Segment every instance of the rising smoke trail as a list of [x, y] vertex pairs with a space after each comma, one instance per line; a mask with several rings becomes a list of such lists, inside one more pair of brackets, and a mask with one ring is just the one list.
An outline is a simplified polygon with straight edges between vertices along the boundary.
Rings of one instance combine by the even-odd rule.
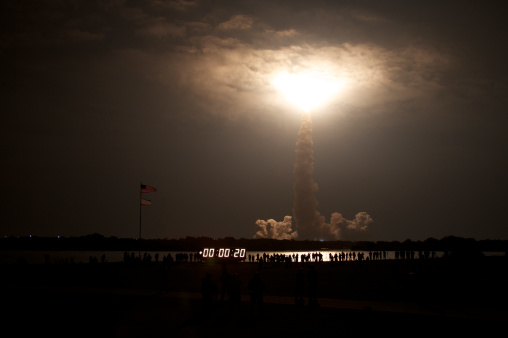
[[312, 131], [312, 126], [310, 114], [303, 114], [301, 124], [296, 145], [296, 159], [294, 171], [295, 180], [294, 185], [294, 195], [295, 197], [293, 211], [297, 231], [299, 239], [316, 239], [318, 235], [318, 224], [320, 217], [318, 210], [317, 212], [318, 201], [315, 195], [318, 189], [318, 185], [313, 179], [313, 169], [314, 165]]
[[373, 221], [369, 214], [362, 212], [357, 213], [354, 220], [344, 219], [341, 213], [335, 212], [331, 215], [330, 223], [325, 223], [325, 217], [320, 215], [317, 209], [318, 201], [315, 195], [319, 187], [313, 178], [314, 161], [311, 118], [309, 114], [303, 114], [296, 144], [296, 158], [294, 170], [294, 198], [293, 217], [295, 221], [296, 231], [291, 228], [292, 217], [287, 215], [281, 223], [271, 219], [267, 221], [257, 219], [256, 224], [259, 229], [254, 238], [288, 239], [311, 240], [339, 240], [343, 239], [354, 240], [366, 239], [365, 237], [368, 232]]

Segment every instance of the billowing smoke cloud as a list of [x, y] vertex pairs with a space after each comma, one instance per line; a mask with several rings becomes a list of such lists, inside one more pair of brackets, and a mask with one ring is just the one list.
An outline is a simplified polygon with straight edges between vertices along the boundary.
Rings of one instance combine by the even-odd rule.
[[294, 173], [295, 178], [294, 193], [295, 197], [293, 211], [296, 228], [296, 232], [291, 229], [292, 216], [285, 216], [283, 223], [271, 219], [267, 221], [257, 220], [256, 225], [261, 228], [253, 238], [293, 239], [292, 238], [315, 240], [321, 239], [326, 240], [337, 240], [341, 239], [354, 240], [365, 239], [374, 220], [365, 212], [358, 212], [353, 220], [345, 219], [340, 213], [336, 212], [331, 215], [330, 223], [325, 223], [325, 217], [320, 215], [317, 209], [318, 201], [315, 195], [319, 187], [313, 178], [313, 169], [314, 165], [312, 131], [311, 119], [309, 114], [303, 114], [301, 124], [296, 145], [296, 159]]
[[272, 219], [266, 221], [262, 220], [257, 220], [256, 224], [260, 229], [254, 236], [254, 238], [260, 238], [283, 239], [292, 239], [297, 237], [297, 233], [293, 231], [291, 226], [292, 220], [292, 216], [285, 216], [283, 222], [278, 222]]
[[373, 220], [369, 214], [365, 212], [361, 212], [357, 213], [354, 219], [350, 220], [343, 218], [342, 214], [336, 212], [331, 215], [330, 223], [321, 223], [319, 228], [320, 232], [320, 238], [330, 240], [336, 239], [345, 240], [356, 240], [367, 239]]

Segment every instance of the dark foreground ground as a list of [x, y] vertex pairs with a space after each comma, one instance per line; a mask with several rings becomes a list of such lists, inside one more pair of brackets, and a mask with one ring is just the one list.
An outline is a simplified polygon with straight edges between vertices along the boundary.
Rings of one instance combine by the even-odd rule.
[[[338, 336], [353, 335], [357, 337], [380, 335], [408, 336], [474, 334], [493, 334], [505, 329], [508, 322], [508, 277], [508, 266], [504, 257], [490, 257], [474, 260], [386, 261], [327, 263], [314, 263], [318, 275], [318, 306], [296, 307], [294, 300], [295, 275], [300, 267], [307, 273], [311, 265], [276, 266], [268, 264], [259, 269], [258, 264], [240, 263], [226, 265], [228, 272], [238, 274], [241, 280], [242, 303], [239, 310], [231, 311], [227, 300], [221, 305], [217, 298], [211, 309], [204, 311], [201, 296], [201, 278], [208, 272], [220, 287], [221, 264], [187, 263], [166, 267], [161, 264], [141, 265], [126, 265], [121, 263], [50, 265], [1, 265], [0, 296], [2, 300], [2, 332], [13, 332], [2, 337], [21, 337], [48, 335], [52, 337], [247, 337], [273, 336], [288, 337]], [[266, 286], [263, 313], [251, 314], [247, 286], [249, 280], [258, 269]]]

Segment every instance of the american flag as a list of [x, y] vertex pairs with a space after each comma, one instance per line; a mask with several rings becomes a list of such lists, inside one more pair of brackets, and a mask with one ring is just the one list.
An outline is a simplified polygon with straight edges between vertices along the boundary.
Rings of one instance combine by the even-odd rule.
[[156, 188], [152, 186], [146, 185], [141, 184], [141, 192], [144, 193], [156, 192], [157, 190]]
[[146, 199], [141, 199], [141, 205], [143, 206], [147, 206], [151, 205], [151, 201]]

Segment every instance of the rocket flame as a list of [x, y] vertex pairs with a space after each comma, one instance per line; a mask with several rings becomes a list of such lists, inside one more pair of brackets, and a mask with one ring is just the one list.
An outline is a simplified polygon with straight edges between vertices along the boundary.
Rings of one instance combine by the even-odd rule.
[[291, 73], [285, 72], [279, 73], [274, 77], [272, 82], [275, 88], [281, 92], [289, 102], [308, 113], [328, 101], [341, 90], [344, 84], [344, 81], [324, 73], [314, 71], [312, 72]]

